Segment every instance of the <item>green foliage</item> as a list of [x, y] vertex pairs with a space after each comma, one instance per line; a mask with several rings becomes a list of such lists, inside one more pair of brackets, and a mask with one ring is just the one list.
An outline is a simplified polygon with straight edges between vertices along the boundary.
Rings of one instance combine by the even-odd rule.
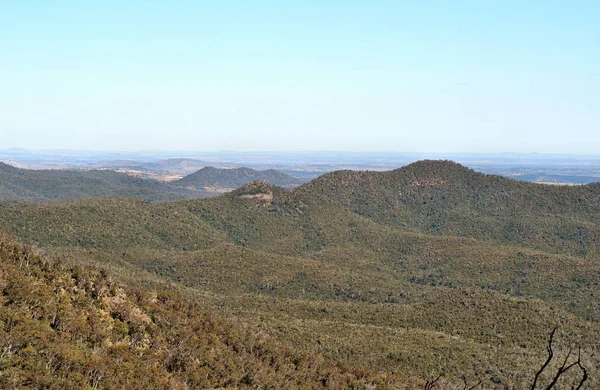
[[0, 200], [17, 200], [38, 201], [75, 199], [108, 196], [118, 196], [140, 198], [149, 201], [169, 201], [183, 199], [205, 197], [212, 194], [202, 191], [192, 191], [176, 186], [152, 180], [133, 177], [126, 174], [108, 170], [91, 170], [87, 171], [67, 170], [32, 170], [18, 169], [0, 162]]
[[172, 183], [175, 185], [187, 187], [192, 187], [197, 189], [216, 188], [236, 189], [245, 185], [253, 181], [265, 181], [277, 186], [289, 188], [294, 187], [302, 183], [302, 180], [277, 170], [271, 169], [263, 171], [259, 171], [249, 168], [244, 167], [232, 169], [223, 169], [211, 167], [205, 167], [194, 173]]
[[2, 236], [0, 242], [0, 324], [0, 388], [83, 388], [126, 389], [241, 388], [307, 388], [371, 388], [392, 386], [400, 377], [379, 375], [347, 365], [340, 365], [317, 354], [300, 353], [249, 327], [228, 322], [202, 309], [199, 304], [171, 291], [152, 291], [128, 288], [111, 292], [106, 274], [93, 269], [66, 268], [50, 259], [37, 255], [29, 248], [19, 245]]
[[481, 174], [450, 161], [421, 161], [390, 172], [340, 171], [324, 175], [289, 194], [290, 202], [296, 203], [300, 200], [311, 203], [332, 202], [371, 220], [392, 227], [431, 234], [469, 237], [532, 247], [543, 250], [581, 255], [595, 255], [599, 253], [600, 237], [597, 232], [600, 224], [600, 183], [580, 186], [552, 186], [518, 181], [497, 176]]
[[[444, 388], [464, 388], [464, 382], [482, 381], [481, 388], [526, 388], [543, 359], [547, 334], [556, 325], [561, 329], [559, 352], [581, 344], [583, 361], [590, 371], [590, 389], [599, 386], [600, 291], [598, 281], [600, 186], [592, 185], [573, 187], [544, 186], [479, 174], [453, 163], [425, 161], [391, 172], [333, 172], [289, 192], [264, 182], [254, 182], [221, 197], [156, 204], [132, 199], [108, 198], [46, 203], [0, 202], [0, 230], [66, 259], [67, 263], [84, 265], [72, 270], [74, 280], [83, 287], [89, 281], [84, 272], [91, 263], [107, 268], [131, 291], [161, 290], [174, 284], [191, 303], [218, 311], [227, 325], [233, 324], [308, 356], [316, 356], [337, 367], [346, 367], [355, 380], [381, 375], [384, 384], [394, 387], [415, 388], [443, 373], [439, 383]], [[137, 345], [150, 331], [128, 314], [133, 301], [111, 310], [111, 343]], [[235, 381], [220, 385], [241, 386], [250, 380], [244, 374]], [[176, 372], [192, 372], [177, 358], [173, 364]], [[81, 304], [93, 307], [98, 291]], [[187, 315], [182, 307], [176, 306], [171, 315]], [[119, 296], [114, 287], [99, 295]], [[155, 323], [152, 310], [140, 309]], [[309, 383], [315, 378], [309, 375], [300, 379]], [[577, 379], [568, 375], [565, 385]]]

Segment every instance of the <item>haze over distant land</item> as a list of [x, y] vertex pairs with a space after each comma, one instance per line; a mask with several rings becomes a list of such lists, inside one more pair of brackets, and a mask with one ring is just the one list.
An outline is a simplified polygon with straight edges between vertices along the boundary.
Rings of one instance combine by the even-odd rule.
[[[600, 181], [600, 155], [549, 154], [533, 153], [496, 153], [492, 154], [478, 153], [410, 153], [388, 152], [323, 152], [317, 151], [295, 152], [246, 152], [224, 151], [219, 152], [151, 151], [136, 152], [67, 150], [40, 150], [10, 149], [0, 151], [0, 160], [17, 167], [29, 169], [108, 169], [139, 177], [168, 181], [180, 179], [207, 167], [231, 169], [244, 167], [259, 170], [275, 169], [297, 178], [302, 182], [315, 178], [324, 173], [341, 169], [362, 170], [392, 170], [422, 159], [447, 159], [455, 161], [481, 172], [501, 175], [520, 180], [552, 184], [583, 184]], [[284, 181], [276, 181], [275, 184], [286, 186]]]

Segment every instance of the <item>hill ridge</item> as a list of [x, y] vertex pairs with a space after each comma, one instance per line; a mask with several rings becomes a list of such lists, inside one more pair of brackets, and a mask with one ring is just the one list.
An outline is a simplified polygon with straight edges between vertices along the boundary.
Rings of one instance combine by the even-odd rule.
[[0, 200], [18, 200], [35, 201], [62, 200], [108, 196], [117, 196], [142, 198], [151, 201], [169, 201], [209, 196], [207, 192], [194, 191], [149, 179], [144, 179], [107, 169], [91, 170], [35, 170], [16, 168], [4, 163], [0, 168]]
[[339, 180], [347, 184], [352, 184], [350, 180], [366, 180], [370, 178], [380, 177], [390, 179], [394, 179], [392, 181], [411, 179], [427, 176], [433, 176], [437, 177], [441, 180], [446, 180], [450, 178], [462, 175], [466, 175], [471, 178], [496, 177], [502, 179], [511, 180], [511, 179], [500, 176], [481, 173], [463, 165], [450, 160], [421, 160], [401, 167], [386, 171], [364, 170], [338, 170], [326, 173], [315, 179], [299, 187], [330, 180], [333, 181]]
[[0, 171], [9, 171], [15, 172], [20, 170], [19, 168], [4, 162], [0, 161]]
[[207, 166], [181, 179], [172, 182], [173, 185], [182, 186], [189, 186], [197, 189], [202, 188], [206, 189], [209, 188], [234, 189], [238, 188], [251, 182], [257, 180], [263, 180], [275, 185], [286, 188], [291, 188], [301, 184], [301, 180], [285, 173], [274, 169], [262, 170], [256, 170], [248, 167], [230, 168], [219, 168]]

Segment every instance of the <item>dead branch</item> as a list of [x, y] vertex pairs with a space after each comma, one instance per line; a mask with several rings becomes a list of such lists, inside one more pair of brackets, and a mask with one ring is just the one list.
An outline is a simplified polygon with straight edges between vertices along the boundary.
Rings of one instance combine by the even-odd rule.
[[432, 390], [434, 385], [437, 383], [442, 376], [442, 374], [440, 374], [436, 379], [432, 381], [428, 380], [426, 381], [425, 388], [423, 389], [428, 390]]
[[[581, 362], [581, 349], [579, 346], [578, 351], [578, 356], [576, 361], [570, 364], [568, 362], [572, 353], [572, 349], [569, 350], [562, 364], [558, 369], [552, 380], [544, 390], [549, 390], [553, 389], [564, 374], [571, 369], [576, 366], [583, 372], [583, 376], [577, 388], [572, 387], [572, 389], [578, 390], [582, 388], [588, 377], [587, 375], [587, 371]], [[531, 390], [535, 390], [539, 378], [542, 373], [548, 367], [554, 356], [554, 354], [552, 346], [555, 332], [558, 329], [555, 327], [550, 334], [549, 340], [547, 348], [548, 356], [541, 368], [537, 372], [532, 383]]]

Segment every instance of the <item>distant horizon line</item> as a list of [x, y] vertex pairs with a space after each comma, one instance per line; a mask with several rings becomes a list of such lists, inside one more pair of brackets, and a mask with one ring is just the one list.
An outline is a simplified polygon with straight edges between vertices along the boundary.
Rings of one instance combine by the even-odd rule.
[[383, 154], [406, 155], [473, 155], [484, 156], [497, 155], [550, 156], [562, 156], [595, 157], [600, 158], [600, 153], [595, 154], [568, 152], [539, 152], [535, 151], [527, 152], [516, 152], [512, 151], [496, 152], [462, 152], [410, 151], [374, 150], [355, 151], [351, 150], [246, 150], [175, 150], [167, 150], [145, 149], [141, 150], [95, 149], [61, 148], [33, 149], [29, 149], [21, 147], [0, 148], [0, 152], [14, 152], [18, 151], [27, 152], [67, 152], [90, 153], [140, 154], [146, 153], [159, 154], [179, 154], [183, 155], [204, 154], [230, 153], [235, 154], [302, 154], [306, 153], [315, 154]]

